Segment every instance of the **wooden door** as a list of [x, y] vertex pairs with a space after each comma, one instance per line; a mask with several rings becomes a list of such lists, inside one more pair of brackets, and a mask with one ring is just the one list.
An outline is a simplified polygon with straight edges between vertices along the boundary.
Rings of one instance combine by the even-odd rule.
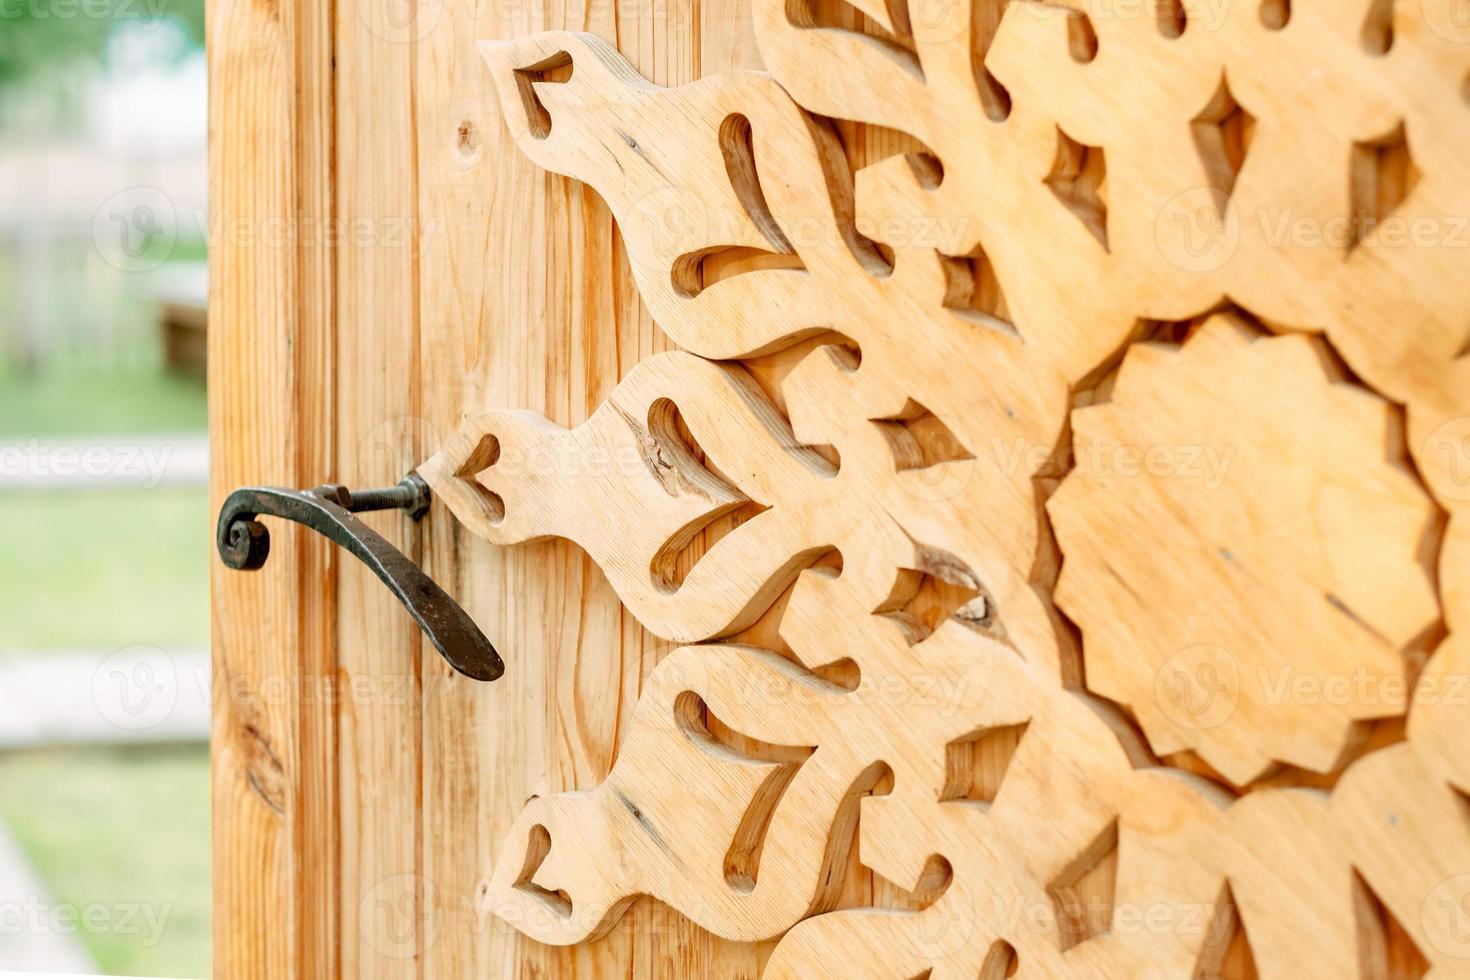
[[[246, 482], [309, 487], [329, 477], [356, 487], [394, 482], [433, 452], [466, 415], [522, 405], [568, 426], [584, 420], [634, 363], [670, 346], [637, 297], [605, 206], [578, 182], [546, 174], [515, 152], [475, 41], [556, 28], [588, 30], [618, 44], [648, 78], [674, 85], [754, 61], [748, 10], [740, 3], [471, 4], [390, 0], [294, 5], [224, 0], [211, 7], [213, 256], [211, 376], [215, 499]], [[372, 576], [302, 532], [279, 529], [269, 573], [249, 577], [219, 569], [215, 577], [217, 976], [468, 976], [649, 975], [756, 975], [757, 950], [716, 940], [669, 911], [645, 902], [604, 942], [577, 952], [540, 948], [473, 906], [498, 840], [529, 796], [594, 785], [608, 772], [643, 678], [670, 644], [646, 633], [626, 612], [590, 560], [566, 541], [507, 551], [479, 541], [443, 512], [417, 526], [390, 516], [372, 522], [448, 588], [517, 664], [502, 682], [483, 687], [451, 673]]]
[[[1018, 964], [1040, 976], [1460, 976], [1470, 961], [1470, 770], [1466, 770], [1465, 505], [1470, 456], [1463, 214], [1470, 213], [1470, 37], [1451, 0], [1263, 3], [685, 0], [213, 2], [210, 14], [212, 177], [211, 404], [215, 501], [240, 484], [382, 486], [422, 467], [437, 495], [429, 517], [370, 520], [465, 605], [505, 656], [505, 677], [483, 685], [453, 673], [368, 571], [301, 530], [280, 528], [267, 570], [214, 576], [216, 974], [223, 976], [1008, 977]], [[527, 442], [630, 450], [637, 472], [529, 474], [510, 522], [492, 472], [512, 431]], [[726, 730], [742, 674], [781, 723]], [[728, 462], [750, 431], [771, 442], [769, 474]], [[688, 249], [632, 222], [694, 219]], [[680, 767], [693, 742], [736, 775]], [[663, 91], [765, 62], [773, 74]], [[706, 552], [727, 578], [683, 585]], [[565, 794], [599, 789], [613, 816]], [[691, 854], [701, 820], [722, 832]], [[541, 884], [548, 847], [561, 881]]]

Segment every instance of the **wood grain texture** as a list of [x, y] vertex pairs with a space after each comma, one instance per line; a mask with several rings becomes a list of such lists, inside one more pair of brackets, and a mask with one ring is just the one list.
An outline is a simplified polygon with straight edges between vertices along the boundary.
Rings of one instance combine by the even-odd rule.
[[[276, 388], [215, 395], [217, 434], [249, 433], [217, 471], [216, 493], [291, 459], [281, 482], [387, 483], [420, 462], [440, 501], [423, 525], [373, 519], [457, 594], [507, 654], [507, 677], [483, 687], [450, 674], [362, 571], [293, 551], [296, 585], [220, 582], [220, 659], [249, 680], [301, 662], [344, 685], [330, 709], [297, 702], [252, 716], [226, 703], [215, 779], [230, 925], [219, 972], [429, 976], [1002, 977], [1006, 976], [1449, 977], [1470, 973], [1464, 613], [1469, 606], [1467, 301], [1454, 220], [1469, 211], [1468, 41], [1448, 3], [1145, 4], [993, 2], [410, 5], [344, 0], [297, 70], [333, 79], [297, 87], [280, 68], [247, 77], [284, 97], [285, 113], [219, 114], [229, 134], [269, 133], [215, 174], [262, 215], [313, 204], [358, 232], [317, 253], [221, 255], [223, 287], [288, 309], [247, 323], [242, 301], [218, 296], [225, 354], [289, 367], [290, 412], [251, 416]], [[1364, 677], [1372, 690], [1345, 705], [1267, 675], [1277, 665], [1319, 684]], [[278, 909], [290, 928], [259, 941], [241, 932]], [[247, 870], [236, 842], [274, 857]]]
[[[732, 940], [781, 939], [771, 975], [1001, 977], [1020, 967], [1044, 976], [1416, 976], [1464, 971], [1454, 942], [1468, 853], [1463, 764], [1439, 739], [1467, 723], [1464, 699], [1443, 698], [1465, 665], [1461, 619], [1464, 305], [1448, 240], [1391, 238], [1411, 225], [1448, 231], [1463, 210], [1464, 76], [1470, 64], [1442, 6], [1298, 4], [1212, 11], [1170, 3], [1130, 16], [1101, 4], [860, 4], [858, 12], [756, 0], [756, 40], [775, 77], [740, 73], [672, 89], [648, 84], [599, 38], [560, 31], [482, 45], [509, 126], [529, 159], [597, 187], [619, 224], [640, 294], [683, 352], [643, 360], [584, 424], [510, 410], [469, 419], [422, 470], [456, 515], [483, 538], [505, 545], [563, 536], [585, 547], [638, 620], [663, 637], [703, 642], [748, 629], [769, 651], [720, 643], [681, 648], [654, 669], [612, 771], [597, 787], [527, 801], [480, 906], [548, 944], [599, 942], [640, 895], [652, 895]], [[873, 882], [873, 908], [838, 910], [850, 856], [908, 895]], [[688, 542], [718, 526], [718, 541], [690, 552]]]
[[[700, 46], [750, 34], [748, 9], [731, 4], [433, 7], [434, 25], [415, 31], [415, 121], [418, 146], [420, 373], [426, 380], [415, 420], [427, 455], [466, 419], [489, 409], [526, 405], [568, 424], [583, 421], [635, 363], [669, 346], [637, 294], [608, 210], [578, 183], [542, 174], [512, 151], [475, 40], [571, 24], [617, 40], [643, 70], [672, 84], [699, 77]], [[638, 627], [589, 558], [562, 542], [510, 552], [490, 547], [438, 510], [425, 522], [426, 561], [520, 666], [493, 686], [467, 685], [437, 663], [424, 662], [422, 714], [423, 779], [421, 865], [428, 936], [420, 962], [427, 976], [756, 976], [758, 951], [710, 936], [667, 908], [640, 902], [616, 931], [591, 948], [559, 949], [538, 945], [476, 906], [504, 832], [527, 798], [595, 784], [607, 776], [644, 679], [669, 646]]]
[[[1403, 441], [1392, 405], [1328, 372], [1330, 354], [1307, 334], [1266, 339], [1241, 322], [1222, 315], [1208, 322], [1183, 346], [1140, 344], [1130, 348], [1106, 402], [1073, 413], [1073, 451], [1084, 461], [1048, 503], [1067, 563], [1057, 589], [1058, 600], [1085, 632], [1089, 688], [1130, 707], [1160, 755], [1195, 750], [1236, 785], [1247, 785], [1276, 763], [1324, 773], [1340, 769], [1358, 723], [1405, 714], [1410, 691], [1403, 679], [1407, 652], [1436, 630], [1440, 614], [1430, 571], [1420, 559], [1424, 541], [1438, 536], [1439, 512], [1397, 446]], [[1351, 676], [1379, 698], [1328, 697], [1314, 704], [1277, 694], [1295, 671]], [[1196, 698], [1196, 679], [1213, 673], [1227, 696], [1208, 708]], [[1168, 448], [1130, 466], [1138, 445]], [[1136, 527], [1140, 514], [1162, 515]], [[1148, 621], [1146, 633], [1128, 624]]]
[[[573, 24], [619, 41], [648, 73], [674, 84], [698, 78], [704, 56], [729, 69], [754, 56], [748, 9], [742, 4], [487, 8], [363, 2], [312, 7], [300, 17], [313, 48], [252, 6], [212, 8], [214, 58], [215, 186], [228, 195], [215, 206], [294, 228], [293, 247], [259, 271], [227, 248], [216, 251], [214, 420], [217, 452], [216, 494], [256, 480], [305, 487], [330, 476], [361, 486], [391, 481], [429, 455], [462, 418], [487, 408], [529, 404], [569, 424], [584, 419], [632, 365], [669, 345], [638, 298], [608, 211], [578, 183], [542, 175], [510, 151], [475, 40]], [[451, 588], [524, 667], [497, 686], [469, 688], [436, 661], [421, 661], [418, 635], [360, 568], [340, 567], [309, 537], [279, 530], [270, 570], [257, 577], [219, 574], [216, 648], [239, 651], [233, 675], [300, 685], [277, 703], [282, 725], [304, 730], [318, 767], [301, 773], [271, 755], [280, 746], [252, 714], [240, 748], [216, 739], [219, 976], [310, 975], [707, 975], [755, 977], [762, 952], [712, 937], [670, 910], [641, 902], [618, 932], [593, 949], [557, 950], [532, 943], [473, 905], [497, 842], [527, 796], [594, 784], [606, 775], [643, 680], [669, 644], [651, 637], [628, 616], [591, 561], [565, 543], [512, 552], [491, 548], [437, 513], [416, 529], [387, 514], [368, 518]], [[255, 814], [249, 765], [265, 766], [271, 790], [310, 801], [311, 838]], [[259, 53], [264, 44], [281, 58], [313, 59], [291, 73]], [[292, 187], [298, 157], [314, 166], [309, 189]], [[278, 117], [258, 101], [263, 86], [286, 103]], [[221, 697], [219, 731], [230, 731], [234, 709]], [[313, 452], [282, 455], [296, 441]], [[295, 322], [315, 312], [308, 335]], [[261, 870], [261, 852], [281, 866]]]
[[[316, 233], [334, 222], [332, 25], [326, 5], [281, 6], [223, 0], [209, 10], [211, 228], [231, 230], [212, 242], [209, 349], [211, 497], [217, 507], [231, 490], [245, 484], [312, 485], [333, 468], [336, 408], [333, 398], [336, 317], [332, 250]], [[337, 767], [334, 714], [323, 706], [337, 679], [332, 557], [322, 539], [300, 529], [273, 527], [273, 561], [268, 573], [244, 575], [213, 565], [213, 695], [214, 975], [222, 977], [315, 977], [337, 975]]]
[[[348, 327], [338, 334], [338, 474], [350, 486], [390, 486], [413, 467], [421, 388], [416, 130], [413, 85], [417, 9], [371, 0], [346, 0], [336, 4], [337, 196], [347, 234], [336, 249], [340, 322]], [[347, 562], [338, 571], [338, 639], [340, 678], [350, 695], [338, 705], [341, 876], [339, 900], [342, 970], [347, 976], [419, 977], [423, 953], [434, 938], [426, 903], [433, 886], [422, 872], [422, 638], [416, 626], [382, 594], [382, 586], [361, 563]], [[411, 556], [419, 557], [422, 533], [405, 516], [395, 513], [374, 516], [373, 523]]]

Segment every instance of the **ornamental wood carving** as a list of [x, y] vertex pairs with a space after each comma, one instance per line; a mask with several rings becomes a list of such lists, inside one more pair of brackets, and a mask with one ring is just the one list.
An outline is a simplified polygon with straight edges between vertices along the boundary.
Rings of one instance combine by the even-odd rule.
[[[578, 944], [603, 934], [636, 896], [652, 895], [722, 937], [778, 942], [768, 977], [1470, 977], [1470, 470], [1470, 27], [1453, 0], [1082, 1], [752, 2], [765, 73], [723, 75], [672, 90], [647, 84], [603, 41], [569, 32], [481, 44], [507, 123], [528, 158], [593, 186], [613, 211], [643, 301], [680, 350], [639, 363], [593, 416], [571, 431], [517, 410], [471, 419], [421, 471], [461, 522], [500, 545], [564, 536], [587, 550], [640, 623], [680, 646], [648, 678], [611, 775], [598, 787], [530, 801], [498, 854], [482, 908], [546, 944]], [[893, 908], [837, 908], [843, 876], [857, 861], [907, 893]], [[889, 128], [894, 153], [853, 173], [842, 121]]]

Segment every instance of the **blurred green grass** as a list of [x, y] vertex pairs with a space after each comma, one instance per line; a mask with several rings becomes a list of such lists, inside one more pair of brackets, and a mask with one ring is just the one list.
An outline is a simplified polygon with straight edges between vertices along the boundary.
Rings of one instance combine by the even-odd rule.
[[[135, 976], [206, 977], [210, 972], [210, 906], [209, 750], [198, 747], [51, 749], [0, 754], [0, 816], [30, 857], [53, 900], [68, 906], [99, 905], [111, 911], [117, 927], [79, 936], [102, 972]], [[212, 545], [207, 490], [203, 485], [141, 489], [0, 491], [0, 649], [116, 649], [136, 644], [207, 647], [209, 636], [208, 572]], [[122, 371], [55, 368], [25, 377], [0, 373], [0, 438], [200, 431], [207, 423], [203, 382], [173, 375], [146, 364]], [[122, 920], [128, 906], [145, 905], [147, 913]]]
[[[78, 936], [103, 972], [116, 975], [202, 978], [210, 975], [210, 863], [209, 754], [206, 746], [156, 748], [60, 749], [0, 754], [0, 813], [42, 874], [55, 902], [81, 909], [94, 904], [105, 907], [114, 927]], [[124, 921], [129, 905], [146, 907], [129, 921]]]
[[0, 648], [24, 650], [65, 649], [117, 650], [135, 644], [206, 647], [209, 637], [210, 514], [205, 486], [148, 489], [0, 492], [0, 618]]
[[48, 436], [202, 431], [208, 427], [204, 380], [166, 373], [160, 369], [140, 368], [121, 372], [73, 370], [49, 370], [30, 375], [15, 371], [0, 371], [0, 439], [39, 438]]

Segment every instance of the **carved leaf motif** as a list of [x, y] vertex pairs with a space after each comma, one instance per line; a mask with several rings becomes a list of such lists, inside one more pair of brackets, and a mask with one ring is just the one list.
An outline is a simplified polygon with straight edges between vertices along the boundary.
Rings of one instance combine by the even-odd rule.
[[[535, 800], [525, 809], [508, 838], [486, 900], [491, 909], [540, 941], [565, 945], [601, 935], [634, 896], [650, 893], [723, 935], [748, 940], [768, 938], [833, 899], [836, 867], [845, 861], [856, 816], [854, 796], [872, 787], [844, 744], [824, 745], [834, 719], [847, 709], [849, 693], [770, 653], [742, 647], [708, 646], [678, 650], [656, 668], [634, 714], [632, 732], [611, 775], [594, 791]], [[826, 833], [811, 834], [810, 820], [826, 821], [837, 839], [830, 847]], [[586, 874], [590, 843], [602, 854], [597, 874]], [[678, 773], [684, 792], [668, 793], [668, 774]]]
[[[1065, 421], [1064, 379], [1051, 363], [1050, 344], [1021, 342], [1035, 308], [1042, 332], [1065, 320], [1040, 289], [1021, 291], [1004, 319], [966, 306], [987, 275], [936, 250], [939, 225], [923, 241], [895, 242], [891, 267], [855, 226], [846, 159], [831, 133], [799, 109], [766, 75], [740, 73], [670, 91], [639, 80], [605, 43], [584, 35], [552, 34], [482, 45], [518, 145], [543, 167], [586, 180], [602, 193], [619, 222], [641, 292], [661, 326], [689, 352], [710, 358], [752, 357], [823, 336], [856, 350], [809, 357], [780, 386], [796, 443], [834, 447], [843, 464], [820, 493], [810, 480], [787, 481], [757, 474], [739, 462], [742, 447], [709, 451], [712, 462], [744, 496], [776, 511], [800, 512], [817, 531], [803, 546], [839, 547], [831, 523], [845, 536], [871, 525], [896, 525], [918, 541], [959, 534], [957, 552], [998, 602], [1037, 603], [1024, 571], [1037, 547], [1033, 475], [1057, 441]], [[788, 250], [802, 268], [768, 268], [763, 261], [732, 261], [694, 296], [677, 288], [684, 257], [761, 246]], [[916, 413], [932, 416], [949, 446], [942, 459], [904, 458]], [[744, 620], [720, 616], [697, 628], [655, 617], [640, 619], [657, 633], [685, 640], [720, 635]], [[483, 421], [430, 470], [440, 478], [468, 476], [462, 466], [490, 423]], [[983, 375], [990, 383], [936, 387], [916, 410], [912, 377]], [[642, 570], [609, 573], [621, 597], [637, 609]], [[477, 512], [471, 499], [446, 482], [440, 488], [462, 519]], [[827, 500], [864, 500], [862, 519], [824, 505]], [[496, 541], [524, 540], [525, 533], [488, 529], [482, 518], [475, 527]], [[589, 545], [570, 513], [561, 533]], [[746, 602], [756, 587], [738, 584], [730, 590]], [[543, 80], [547, 65], [560, 65], [561, 80]], [[731, 139], [747, 140], [751, 153], [730, 151]], [[589, 512], [614, 520], [593, 499]], [[770, 489], [744, 486], [741, 481], [766, 481]], [[891, 582], [873, 586], [880, 602]], [[1043, 615], [1034, 628], [1050, 633]]]
[[[835, 470], [819, 454], [796, 443], [789, 426], [743, 371], [682, 353], [668, 353], [642, 361], [584, 425], [568, 432], [521, 413], [490, 414], [461, 429], [442, 452], [420, 470], [465, 524], [494, 542], [512, 544], [554, 535], [571, 539], [588, 550], [638, 619], [673, 640], [700, 640], [738, 630], [762, 612], [802, 566], [831, 547], [823, 521], [813, 519]], [[710, 522], [754, 500], [765, 507], [687, 570], [675, 567], [685, 545]], [[721, 464], [723, 477], [696, 456], [695, 445]], [[608, 535], [609, 525], [626, 529], [621, 535]]]
[[[639, 364], [587, 423], [569, 431], [521, 412], [474, 419], [422, 471], [437, 493], [476, 533], [505, 544], [556, 534], [584, 546], [643, 625], [684, 643], [728, 636], [755, 621], [791, 586], [779, 623], [782, 654], [729, 644], [682, 647], [652, 674], [613, 772], [599, 788], [531, 801], [499, 853], [487, 907], [542, 942], [577, 943], [606, 931], [634, 896], [651, 893], [722, 936], [752, 941], [788, 932], [770, 961], [770, 976], [1204, 976], [1236, 961], [1205, 923], [1233, 924], [1261, 977], [1364, 976], [1400, 960], [1457, 970], [1458, 882], [1470, 865], [1463, 699], [1309, 712], [1260, 699], [1218, 732], [1179, 734], [1147, 700], [1158, 645], [1204, 572], [1203, 513], [1271, 534], [1382, 519], [1361, 534], [1331, 533], [1283, 552], [1307, 572], [1242, 584], [1252, 600], [1192, 618], [1226, 626], [1294, 667], [1341, 668], [1345, 633], [1327, 614], [1291, 618], [1302, 589], [1324, 585], [1380, 639], [1356, 648], [1377, 680], [1444, 686], [1470, 668], [1462, 621], [1470, 591], [1460, 424], [1469, 412], [1462, 257], [1440, 243], [1390, 243], [1388, 221], [1470, 213], [1470, 119], [1460, 95], [1470, 64], [1446, 0], [1140, 5], [1146, 16], [1123, 16], [1105, 2], [857, 2], [866, 31], [841, 29], [814, 3], [752, 0], [767, 75], [745, 72], [670, 90], [645, 83], [603, 41], [566, 32], [481, 45], [517, 146], [544, 168], [589, 182], [615, 214], [642, 298], [682, 351]], [[1104, 433], [1115, 452], [1134, 440], [1187, 441], [1192, 410], [1204, 412], [1200, 439], [1337, 448], [1324, 499], [1265, 465], [1223, 505], [1160, 482], [1122, 486], [1085, 467], [1075, 436]], [[863, 865], [911, 893], [907, 909], [831, 910], [854, 838]], [[820, 116], [888, 126], [918, 147], [850, 172], [849, 153]], [[1247, 424], [1288, 387], [1340, 409], [1287, 412], [1254, 434]], [[691, 566], [683, 547], [714, 520], [744, 518]], [[1241, 331], [1310, 334], [1219, 346], [1221, 306]], [[1082, 647], [1051, 604], [1060, 567]], [[785, 367], [760, 382], [740, 364], [781, 352]], [[1278, 753], [1271, 737], [1306, 727], [1308, 748]], [[1221, 406], [1187, 388], [1213, 370]], [[1179, 563], [1154, 590], [1140, 589], [1168, 555]], [[1122, 544], [1099, 545], [1100, 512]], [[1341, 223], [1343, 240], [1301, 240]], [[1138, 340], [1184, 345], [1163, 356]], [[1266, 769], [1277, 758], [1314, 770]]]
[[[641, 80], [606, 42], [586, 34], [552, 33], [521, 40], [480, 44], [519, 148], [543, 168], [590, 182], [606, 200], [622, 231], [639, 289], [662, 328], [685, 349], [710, 358], [744, 357], [783, 345], [830, 322], [831, 312], [811, 265], [832, 267], [832, 276], [881, 267], [881, 258], [851, 229], [851, 183], [834, 137], [799, 110], [773, 80], [760, 73], [738, 73], [671, 91]], [[723, 258], [729, 276], [717, 282], [705, 282], [705, 264]], [[569, 66], [570, 78], [551, 82], [542, 65]], [[753, 258], [786, 257], [780, 268], [761, 267]], [[781, 173], [780, 181], [758, 180], [756, 162], [765, 173]]]

